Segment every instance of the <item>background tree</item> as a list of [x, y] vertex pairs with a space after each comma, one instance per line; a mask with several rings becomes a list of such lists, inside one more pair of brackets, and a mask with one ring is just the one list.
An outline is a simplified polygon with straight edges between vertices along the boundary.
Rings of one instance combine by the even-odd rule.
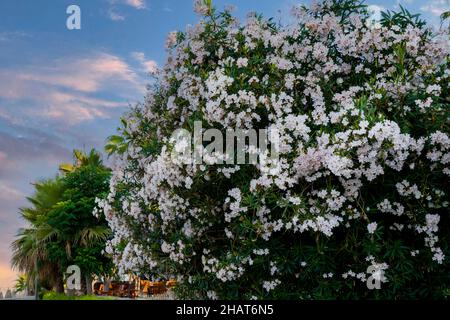
[[35, 184], [35, 194], [31, 197], [27, 198], [32, 206], [21, 209], [21, 215], [28, 222], [29, 227], [19, 230], [18, 237], [12, 244], [13, 253], [12, 262], [13, 267], [26, 274], [29, 283], [33, 283], [38, 275], [41, 285], [49, 289], [52, 288], [58, 292], [63, 292], [63, 274], [68, 266], [75, 263], [79, 265], [85, 277], [84, 287], [87, 292], [91, 293], [92, 274], [102, 275], [109, 273], [112, 267], [111, 260], [101, 253], [110, 231], [104, 219], [95, 217], [91, 214], [95, 206], [95, 198], [103, 195], [107, 191], [110, 172], [108, 168], [102, 163], [100, 154], [93, 149], [87, 154], [75, 149], [74, 154], [74, 163], [70, 165], [66, 164], [60, 166], [61, 175], [53, 179], [45, 180]]
[[111, 267], [111, 263], [110, 259], [101, 254], [106, 240], [110, 234], [110, 230], [103, 218], [97, 219], [92, 213], [94, 209], [96, 197], [102, 197], [107, 192], [110, 174], [110, 170], [101, 164], [103, 163], [97, 161], [83, 163], [70, 172], [67, 172], [63, 179], [65, 190], [63, 197], [63, 201], [56, 206], [50, 215], [48, 223], [62, 235], [59, 239], [58, 250], [54, 250], [55, 258], [62, 255], [61, 249], [65, 248], [67, 260], [60, 260], [62, 265], [66, 266], [72, 262], [79, 265], [85, 277], [86, 283], [86, 288], [90, 294], [93, 273], [99, 275], [109, 274]]
[[40, 181], [34, 184], [35, 192], [33, 196], [26, 198], [32, 206], [19, 209], [22, 217], [29, 225], [29, 227], [20, 229], [18, 233], [17, 238], [12, 244], [12, 251], [13, 251], [11, 263], [14, 268], [25, 274], [30, 287], [34, 286], [37, 277], [40, 279], [40, 283], [45, 287], [53, 288], [59, 292], [63, 292], [62, 275], [62, 271], [57, 261], [49, 257], [49, 248], [48, 243], [53, 237], [55, 232], [48, 223], [48, 218], [50, 213], [57, 204], [61, 201], [64, 190], [62, 179], [58, 178]]
[[16, 293], [23, 292], [27, 293], [30, 292], [27, 277], [26, 275], [19, 275], [19, 276], [15, 281], [14, 289]]

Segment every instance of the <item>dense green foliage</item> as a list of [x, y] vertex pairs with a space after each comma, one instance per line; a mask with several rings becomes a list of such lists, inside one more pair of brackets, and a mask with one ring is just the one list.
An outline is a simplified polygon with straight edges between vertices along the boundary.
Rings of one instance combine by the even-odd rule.
[[112, 261], [101, 252], [110, 233], [104, 218], [97, 218], [92, 215], [96, 197], [103, 196], [107, 190], [110, 174], [110, 170], [102, 164], [99, 154], [92, 150], [89, 156], [76, 150], [74, 166], [65, 165], [60, 168], [63, 173], [55, 178], [35, 183], [35, 194], [28, 199], [32, 206], [21, 209], [22, 217], [28, 222], [29, 227], [19, 230], [18, 239], [12, 244], [13, 252], [12, 265], [26, 275], [31, 285], [37, 273], [40, 283], [43, 287], [54, 288], [60, 293], [63, 289], [63, 276], [67, 267], [72, 264], [77, 264], [88, 282], [92, 275], [108, 275], [112, 269]]

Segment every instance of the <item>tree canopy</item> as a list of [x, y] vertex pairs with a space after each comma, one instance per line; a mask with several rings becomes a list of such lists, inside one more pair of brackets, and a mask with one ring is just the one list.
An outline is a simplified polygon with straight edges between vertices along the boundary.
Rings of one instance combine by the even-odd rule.
[[109, 169], [103, 165], [100, 154], [92, 149], [88, 155], [76, 149], [74, 155], [74, 165], [64, 165], [63, 173], [52, 179], [40, 181], [34, 184], [35, 188], [35, 194], [28, 198], [31, 206], [21, 209], [21, 215], [28, 222], [29, 226], [19, 231], [18, 238], [12, 245], [13, 252], [12, 265], [27, 276], [28, 282], [33, 283], [37, 273], [40, 282], [43, 286], [52, 287], [61, 292], [63, 275], [68, 265], [77, 264], [86, 276], [97, 275], [107, 275], [111, 273], [112, 263], [110, 259], [102, 253], [105, 242], [110, 235], [110, 230], [103, 217], [95, 217], [91, 214], [95, 206], [95, 198], [103, 196], [108, 189], [110, 173]]

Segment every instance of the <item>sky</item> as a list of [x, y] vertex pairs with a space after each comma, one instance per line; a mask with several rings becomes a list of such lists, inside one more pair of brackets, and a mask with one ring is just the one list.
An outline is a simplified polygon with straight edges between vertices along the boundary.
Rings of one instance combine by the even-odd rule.
[[[73, 148], [89, 150], [93, 147], [102, 150], [107, 137], [115, 132], [119, 124], [120, 115], [130, 106], [143, 99], [145, 87], [151, 80], [149, 72], [164, 64], [166, 55], [164, 45], [167, 33], [174, 30], [185, 30], [186, 24], [195, 24], [198, 19], [192, 9], [193, 0], [1, 0], [0, 5], [0, 292], [12, 286], [17, 275], [10, 267], [10, 245], [19, 228], [26, 224], [19, 216], [18, 209], [26, 204], [25, 197], [31, 195], [33, 190], [32, 183], [41, 179], [56, 176], [59, 163], [72, 161]], [[255, 11], [279, 20], [285, 18], [293, 4], [307, 3], [311, 0], [212, 0], [216, 7], [223, 8], [227, 5], [235, 5], [237, 16], [243, 19], [248, 11]], [[375, 10], [395, 10], [401, 4], [413, 13], [420, 13], [431, 25], [439, 26], [439, 14], [450, 9], [450, 0], [365, 0]], [[81, 30], [69, 30], [66, 25], [68, 5], [77, 4], [81, 10]]]

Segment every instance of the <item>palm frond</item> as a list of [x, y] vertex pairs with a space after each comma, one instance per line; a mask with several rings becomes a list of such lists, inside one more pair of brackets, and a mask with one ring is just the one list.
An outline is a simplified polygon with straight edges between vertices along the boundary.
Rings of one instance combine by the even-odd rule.
[[84, 246], [91, 246], [99, 242], [104, 242], [111, 234], [111, 230], [108, 228], [104, 226], [94, 226], [90, 227], [87, 227], [78, 232], [75, 238], [75, 244], [80, 244]]

